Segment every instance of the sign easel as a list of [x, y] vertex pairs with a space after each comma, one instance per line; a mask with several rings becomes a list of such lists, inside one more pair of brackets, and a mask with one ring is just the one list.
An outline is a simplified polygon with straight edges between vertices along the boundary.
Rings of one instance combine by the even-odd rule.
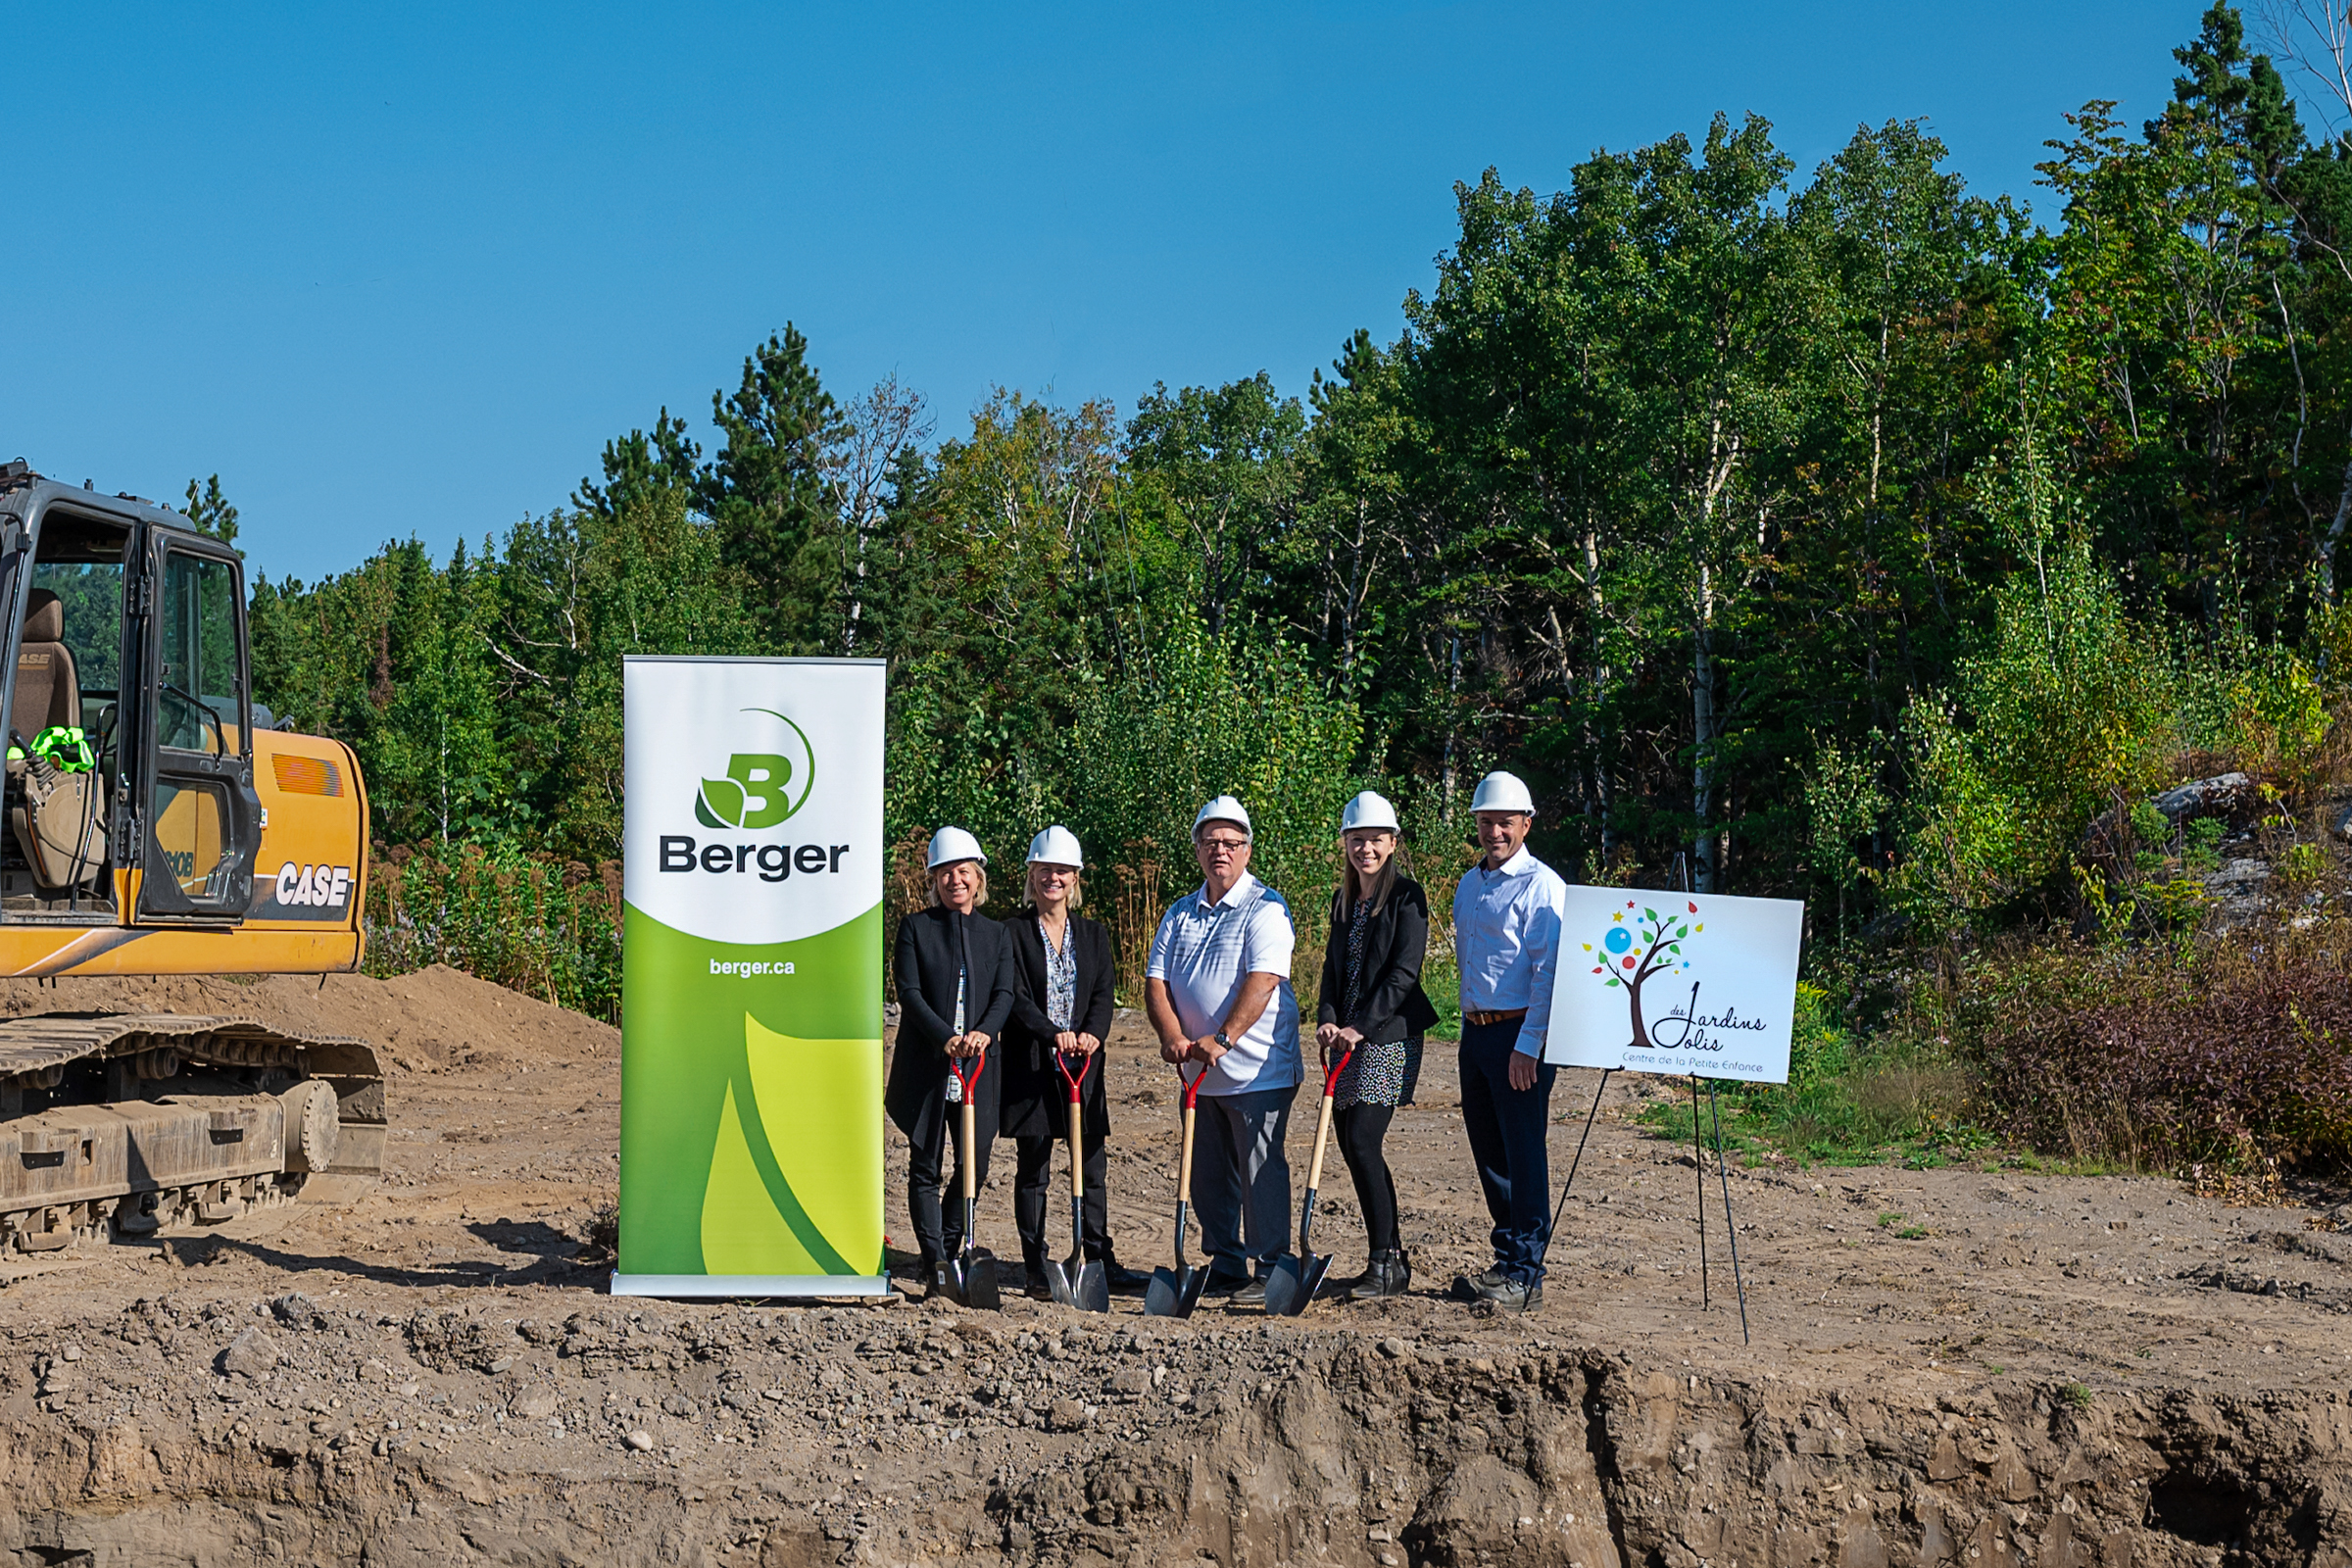
[[1743, 1337], [1750, 1337], [1723, 1145], [1717, 1082], [1787, 1083], [1804, 906], [1802, 902], [1571, 885], [1566, 902], [1544, 1059], [1553, 1064], [1599, 1068], [1602, 1074], [1551, 1223], [1555, 1232], [1610, 1077], [1621, 1069], [1690, 1079], [1703, 1310], [1712, 1306], [1706, 1235], [1706, 1128], [1699, 1105], [1702, 1082], [1714, 1133], [1715, 1156]]

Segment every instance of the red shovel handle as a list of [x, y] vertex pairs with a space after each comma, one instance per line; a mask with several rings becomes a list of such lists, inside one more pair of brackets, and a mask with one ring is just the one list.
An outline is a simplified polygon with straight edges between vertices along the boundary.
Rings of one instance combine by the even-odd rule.
[[1345, 1070], [1356, 1048], [1354, 1044], [1350, 1044], [1342, 1054], [1338, 1062], [1328, 1069], [1324, 1098], [1332, 1098], [1336, 1093], [1337, 1080]]
[[[1057, 1050], [1054, 1053], [1056, 1070], [1068, 1086], [1070, 1105], [1076, 1106], [1080, 1101], [1082, 1084], [1091, 1066], [1091, 1053], [1068, 1053]], [[1077, 1056], [1079, 1064], [1075, 1075], [1071, 1071], [1067, 1062], [1072, 1055]]]
[[1185, 1075], [1183, 1067], [1180, 1063], [1176, 1068], [1181, 1083], [1184, 1087], [1183, 1107], [1188, 1110], [1195, 1108], [1201, 1085], [1209, 1068], [1203, 1066], [1200, 1071], [1188, 1079]]
[[[977, 1082], [985, 1067], [986, 1047], [980, 1052], [966, 1058], [950, 1057], [951, 1072], [958, 1079], [961, 1088], [963, 1103], [972, 1103]], [[958, 1063], [967, 1059], [971, 1064], [970, 1074], [966, 1075]]]

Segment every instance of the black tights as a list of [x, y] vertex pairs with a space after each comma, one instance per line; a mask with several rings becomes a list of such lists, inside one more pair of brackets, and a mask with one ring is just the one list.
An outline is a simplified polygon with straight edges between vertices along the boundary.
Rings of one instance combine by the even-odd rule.
[[1394, 1179], [1381, 1149], [1396, 1107], [1359, 1102], [1335, 1114], [1342, 1153], [1349, 1170], [1364, 1218], [1369, 1248], [1372, 1251], [1398, 1250], [1397, 1208]]

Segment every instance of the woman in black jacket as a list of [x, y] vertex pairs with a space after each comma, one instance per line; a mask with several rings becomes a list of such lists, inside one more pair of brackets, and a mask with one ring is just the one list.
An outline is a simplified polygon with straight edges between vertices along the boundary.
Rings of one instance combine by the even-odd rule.
[[[989, 1149], [997, 1135], [1002, 1070], [994, 1045], [1012, 1010], [1015, 982], [1010, 943], [1004, 926], [976, 912], [987, 897], [986, 859], [976, 840], [961, 828], [946, 827], [936, 833], [929, 848], [932, 905], [902, 919], [895, 948], [894, 970], [902, 1011], [885, 1096], [886, 1111], [910, 1144], [907, 1202], [930, 1293], [938, 1291], [935, 1264], [959, 1254], [964, 1237], [961, 1204], [951, 1205], [943, 1219], [941, 1179], [948, 1140], [956, 1137], [958, 1162], [971, 1159], [976, 1186], [985, 1183]], [[974, 1088], [975, 1149], [960, 1148], [961, 1083], [951, 1070], [951, 1058], [965, 1060], [981, 1054], [985, 1057]]]
[[1055, 1053], [1068, 1053], [1067, 1067], [1086, 1072], [1081, 1084], [1082, 1239], [1085, 1257], [1101, 1261], [1112, 1292], [1137, 1293], [1149, 1279], [1117, 1264], [1107, 1230], [1104, 1146], [1108, 1129], [1103, 1041], [1111, 1022], [1113, 967], [1108, 934], [1102, 924], [1074, 912], [1082, 901], [1082, 851], [1073, 833], [1057, 824], [1037, 835], [1029, 849], [1026, 902], [1005, 924], [1013, 951], [1017, 987], [1004, 1047], [1001, 1131], [1016, 1143], [1015, 1217], [1022, 1243], [1028, 1295], [1039, 1299], [1051, 1298], [1044, 1264], [1051, 1251], [1048, 1217], [1054, 1151], [1068, 1137], [1068, 1088], [1055, 1065]]
[[1425, 892], [1418, 883], [1397, 874], [1394, 860], [1398, 823], [1390, 802], [1368, 791], [1349, 802], [1343, 818], [1344, 873], [1335, 900], [1320, 987], [1317, 1038], [1328, 1061], [1353, 1048], [1336, 1087], [1334, 1107], [1342, 1152], [1350, 1172], [1366, 1224], [1369, 1255], [1364, 1274], [1331, 1287], [1331, 1293], [1352, 1300], [1402, 1294], [1410, 1284], [1409, 1262], [1399, 1242], [1395, 1185], [1381, 1148], [1395, 1110], [1411, 1102], [1422, 1060], [1423, 1033], [1438, 1017], [1420, 983], [1430, 922]]

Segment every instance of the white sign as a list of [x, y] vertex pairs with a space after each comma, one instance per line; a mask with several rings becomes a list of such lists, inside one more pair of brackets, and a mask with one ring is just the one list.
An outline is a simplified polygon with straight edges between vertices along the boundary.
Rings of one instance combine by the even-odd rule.
[[1567, 892], [1544, 1060], [1557, 1064], [1779, 1084], [1788, 1079], [1803, 912], [1802, 902], [1572, 885]]

